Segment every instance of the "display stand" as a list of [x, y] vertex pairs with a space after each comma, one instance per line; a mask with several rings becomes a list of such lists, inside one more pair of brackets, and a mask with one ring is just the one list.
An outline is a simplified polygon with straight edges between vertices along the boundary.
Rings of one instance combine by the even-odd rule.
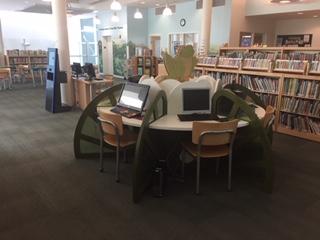
[[54, 48], [49, 48], [48, 51], [48, 63], [46, 81], [46, 102], [45, 107], [47, 111], [54, 113], [64, 112], [69, 111], [71, 110], [71, 106], [67, 106], [62, 104], [61, 99], [61, 93], [60, 86], [61, 88], [61, 83], [66, 83], [67, 81], [67, 76], [66, 72], [60, 71], [59, 68], [59, 64], [58, 49]]

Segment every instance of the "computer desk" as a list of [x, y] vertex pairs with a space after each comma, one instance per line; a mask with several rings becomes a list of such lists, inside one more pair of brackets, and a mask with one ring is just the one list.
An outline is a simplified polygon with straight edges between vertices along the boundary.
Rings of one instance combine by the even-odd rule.
[[[180, 121], [177, 115], [173, 115], [168, 114], [170, 115], [165, 115], [159, 119], [149, 125], [150, 130], [151, 129], [157, 130], [172, 131], [192, 131], [192, 121]], [[122, 117], [124, 126], [125, 125], [135, 127], [141, 127], [142, 123], [142, 120], [135, 118], [130, 118]], [[265, 114], [265, 110], [262, 107], [258, 106], [255, 108], [255, 112], [259, 119], [263, 118]], [[112, 111], [110, 111], [112, 107], [97, 107], [97, 112], [104, 112], [109, 113]], [[238, 124], [238, 128], [244, 127], [248, 125], [250, 123], [246, 122], [248, 121], [240, 120]]]

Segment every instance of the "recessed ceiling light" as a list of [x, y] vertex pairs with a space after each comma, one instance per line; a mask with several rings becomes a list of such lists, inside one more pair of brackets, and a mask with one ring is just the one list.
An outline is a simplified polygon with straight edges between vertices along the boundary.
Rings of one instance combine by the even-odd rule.
[[158, 3], [156, 3], [155, 6], [157, 6], [157, 7], [161, 5]]
[[53, 0], [41, 0], [44, 2], [51, 2]]
[[145, 4], [144, 0], [143, 2], [142, 0], [141, 4]]
[[312, 16], [315, 18], [316, 18], [319, 16], [317, 15]]
[[291, 3], [291, 1], [289, 0], [280, 0], [279, 4], [280, 3], [284, 3], [282, 4]]
[[305, 13], [301, 12], [296, 13], [299, 15], [303, 15]]

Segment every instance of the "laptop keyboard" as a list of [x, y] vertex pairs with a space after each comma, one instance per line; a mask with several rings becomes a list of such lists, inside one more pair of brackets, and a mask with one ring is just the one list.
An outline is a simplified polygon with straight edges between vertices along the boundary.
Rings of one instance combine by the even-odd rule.
[[113, 112], [121, 115], [128, 118], [132, 118], [137, 116], [141, 113], [140, 112], [135, 110], [123, 107], [117, 106], [116, 106], [110, 110], [112, 111], [110, 112]]
[[180, 121], [198, 121], [215, 120], [220, 120], [217, 116], [210, 114], [179, 114], [177, 115]]

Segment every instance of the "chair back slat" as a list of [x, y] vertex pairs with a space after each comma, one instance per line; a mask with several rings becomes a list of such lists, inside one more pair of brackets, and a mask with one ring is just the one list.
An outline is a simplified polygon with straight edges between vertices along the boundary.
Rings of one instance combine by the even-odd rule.
[[197, 122], [198, 121], [193, 122], [192, 141], [195, 144], [199, 144], [201, 134], [205, 132], [212, 132], [212, 133], [204, 135], [202, 139], [202, 143], [201, 144], [205, 146], [213, 146], [229, 144], [232, 140], [232, 137], [235, 133], [237, 129], [238, 121], [237, 119], [234, 120], [226, 122], [203, 122], [205, 121]]
[[264, 128], [266, 128], [271, 120], [272, 120], [275, 113], [275, 108], [269, 105], [266, 108], [265, 112], [265, 116], [262, 119], [262, 123]]
[[117, 127], [119, 136], [122, 136], [123, 134], [123, 125], [122, 116], [118, 114], [101, 112], [100, 114], [99, 112], [99, 116], [102, 121], [101, 121], [101, 126], [104, 133], [112, 135], [116, 135], [116, 129], [111, 124], [104, 122], [103, 121], [107, 121], [111, 122]]

